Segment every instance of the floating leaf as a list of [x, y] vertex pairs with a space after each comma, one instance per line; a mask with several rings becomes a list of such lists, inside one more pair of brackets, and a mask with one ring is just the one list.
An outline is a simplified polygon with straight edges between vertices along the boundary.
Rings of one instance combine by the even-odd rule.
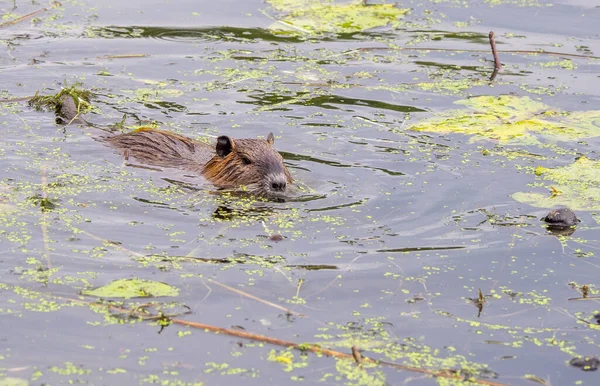
[[83, 295], [93, 296], [105, 298], [123, 298], [146, 297], [177, 296], [179, 291], [177, 288], [160, 282], [145, 280], [134, 278], [136, 279], [122, 279], [116, 280], [105, 286], [100, 287], [93, 290], [86, 290], [82, 291]]
[[[594, 161], [585, 157], [581, 157], [571, 165], [553, 169], [540, 167], [536, 168], [536, 174], [544, 180], [553, 182], [548, 186], [548, 192], [545, 194], [526, 192], [517, 192], [511, 196], [516, 200], [537, 207], [543, 207], [547, 208], [559, 205], [567, 206], [575, 210], [600, 210], [600, 161]], [[554, 194], [557, 190], [561, 194]]]
[[555, 140], [570, 140], [600, 136], [600, 111], [566, 112], [560, 111], [528, 97], [520, 97], [508, 95], [501, 96], [480, 96], [455, 102], [456, 104], [465, 105], [466, 109], [447, 110], [436, 117], [422, 121], [408, 128], [412, 130], [445, 133], [451, 132], [474, 135], [476, 139], [488, 138], [504, 142], [518, 141], [519, 144], [535, 144], [539, 142], [533, 134], [550, 136]]
[[278, 22], [271, 25], [269, 29], [288, 32], [302, 32], [308, 34], [331, 33], [349, 33], [362, 31], [373, 28], [387, 25], [397, 20], [408, 13], [408, 9], [397, 8], [395, 4], [366, 4], [362, 1], [356, 1], [345, 4], [337, 4], [329, 0], [266, 0], [277, 11], [285, 14]]

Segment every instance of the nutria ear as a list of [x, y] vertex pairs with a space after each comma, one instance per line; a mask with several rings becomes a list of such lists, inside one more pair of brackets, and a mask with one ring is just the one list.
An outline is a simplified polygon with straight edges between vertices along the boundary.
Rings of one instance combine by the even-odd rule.
[[271, 145], [273, 145], [274, 141], [274, 136], [272, 132], [270, 132], [267, 137], [267, 142]]
[[219, 136], [217, 140], [216, 148], [216, 152], [219, 157], [223, 158], [227, 156], [234, 149], [235, 145], [234, 141], [230, 138], [226, 136]]

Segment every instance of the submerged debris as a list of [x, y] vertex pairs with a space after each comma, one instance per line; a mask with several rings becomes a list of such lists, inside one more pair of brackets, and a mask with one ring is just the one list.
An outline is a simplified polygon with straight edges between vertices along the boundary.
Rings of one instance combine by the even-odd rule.
[[576, 225], [579, 221], [576, 216], [574, 212], [570, 209], [566, 207], [555, 209], [549, 212], [541, 221], [545, 221], [549, 228], [555, 228], [560, 229], [569, 228]]
[[596, 371], [600, 365], [600, 360], [595, 357], [581, 357], [577, 358], [574, 358], [568, 363], [572, 366], [580, 369], [584, 371]]

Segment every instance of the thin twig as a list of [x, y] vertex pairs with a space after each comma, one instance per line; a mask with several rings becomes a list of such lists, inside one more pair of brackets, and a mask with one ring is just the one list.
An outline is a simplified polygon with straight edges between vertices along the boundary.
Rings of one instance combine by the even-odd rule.
[[[257, 301], [270, 306], [281, 310], [288, 314], [294, 315], [300, 317], [305, 317], [305, 315], [260, 298], [238, 289], [229, 286], [212, 279], [207, 282], [213, 283], [221, 287], [237, 294]], [[146, 258], [147, 256], [133, 251], [126, 248], [116, 243], [111, 241], [92, 234], [86, 231], [79, 229], [76, 230], [90, 237], [103, 243], [108, 244], [114, 248], [128, 253], [139, 258]], [[198, 260], [205, 261], [198, 258], [186, 257], [191, 260]], [[210, 289], [211, 288], [207, 286]]]
[[600, 298], [600, 296], [587, 296], [589, 297], [584, 297], [570, 298], [566, 299], [569, 301], [573, 301], [590, 300], [599, 300]]
[[495, 35], [493, 31], [490, 31], [489, 35], [489, 39], [492, 52], [494, 60], [495, 68], [495, 69], [500, 70], [502, 67], [501, 63], [499, 59], [498, 52], [496, 46], [495, 39]]
[[281, 310], [289, 314], [295, 315], [299, 317], [305, 317], [305, 315], [291, 310], [276, 304], [263, 299], [257, 297], [248, 293], [221, 283], [210, 278], [208, 281], [228, 290], [240, 295], [244, 296], [262, 303]]
[[[158, 314], [172, 324], [185, 326], [202, 330], [275, 345], [285, 347], [296, 349], [303, 352], [311, 352], [337, 358], [347, 359], [353, 361], [357, 361], [353, 355], [329, 349], [323, 348], [317, 345], [305, 344], [300, 344], [263, 335], [219, 327], [211, 325], [170, 317], [166, 315]], [[361, 356], [362, 363], [371, 363], [377, 365], [383, 365], [402, 370], [424, 374], [429, 376], [474, 383], [489, 386], [507, 386], [504, 384], [495, 382], [461, 375], [457, 371], [449, 369], [433, 370], [384, 361], [377, 360]], [[148, 304], [141, 305], [133, 309], [128, 308], [121, 305], [103, 302], [89, 301], [47, 294], [43, 294], [53, 298], [68, 302], [95, 308], [103, 308], [143, 320], [154, 320], [158, 318], [148, 314]], [[184, 314], [191, 313], [188, 307], [184, 306], [188, 309]]]
[[[355, 361], [354, 355], [343, 353], [338, 351], [327, 349], [314, 345], [300, 344], [267, 336], [223, 328], [206, 324], [193, 322], [180, 319], [171, 319], [171, 324], [177, 324], [212, 332], [222, 334], [233, 336], [240, 338], [252, 340], [284, 347], [293, 348], [304, 352], [308, 351], [317, 354], [322, 354], [333, 357], [347, 359]], [[374, 360], [370, 358], [362, 357], [362, 363], [366, 362], [381, 365], [387, 366], [402, 370], [420, 373], [435, 377], [465, 381], [488, 386], [504, 386], [504, 384], [480, 379], [462, 376], [453, 370], [432, 370], [390, 362]]]
[[63, 5], [61, 3], [57, 1], [53, 1], [50, 7], [47, 7], [30, 13], [13, 20], [5, 22], [0, 24], [0, 28], [16, 24], [22, 21], [30, 18], [35, 16], [39, 14], [61, 6]]
[[261, 9], [260, 12], [264, 15], [277, 23], [279, 23], [289, 28], [303, 33], [309, 36], [310, 32], [310, 31], [294, 25], [275, 18], [267, 13], [267, 12]]
[[141, 258], [146, 258], [147, 256], [146, 255], [135, 252], [124, 247], [117, 243], [107, 239], [102, 238], [86, 231], [79, 228], [73, 228], [78, 232], [80, 232], [94, 239], [103, 243], [108, 244], [112, 247], [118, 250], [126, 252], [136, 257]]
[[42, 192], [41, 194], [42, 198], [41, 203], [42, 219], [40, 224], [41, 228], [44, 245], [44, 253], [46, 261], [47, 269], [50, 270], [52, 266], [50, 256], [50, 252], [48, 236], [47, 225], [47, 211], [45, 207], [48, 198], [47, 187], [47, 169], [45, 165], [42, 169], [41, 184], [41, 188]]
[[[347, 359], [357, 361], [353, 355], [320, 347], [319, 345], [300, 344], [263, 335], [236, 330], [174, 318], [170, 318], [170, 323], [236, 337], [295, 349], [305, 352], [311, 352], [337, 358]], [[507, 386], [503, 384], [491, 381], [463, 376], [451, 369], [432, 370], [390, 362], [377, 360], [361, 356], [361, 363], [369, 362], [378, 365], [383, 365], [402, 370], [420, 373], [435, 377], [465, 381], [482, 385], [491, 386]], [[139, 317], [134, 311], [125, 307], [112, 304], [89, 302], [88, 305], [92, 307], [105, 307], [132, 317]], [[79, 300], [72, 299], [73, 302], [81, 304], [87, 302]], [[147, 313], [139, 319], [148, 319]], [[72, 300], [63, 298], [63, 300]]]
[[352, 346], [351, 351], [352, 349], [352, 355], [356, 363], [359, 365], [362, 363], [362, 356], [359, 351], [359, 350], [356, 346]]
[[[442, 48], [424, 47], [364, 47], [357, 50], [364, 51], [389, 50], [408, 51], [428, 51], [451, 52], [458, 53], [458, 52], [481, 53], [487, 53], [487, 50], [463, 49]], [[540, 50], [500, 50], [497, 52], [515, 54], [531, 54], [555, 56], [591, 59], [600, 59], [600, 56], [595, 56], [578, 54], [574, 54]]]
[[[66, 127], [70, 125], [75, 121], [79, 119], [80, 119], [81, 113], [81, 106], [84, 104], [79, 96], [77, 98], [77, 112], [73, 117], [65, 126]], [[66, 96], [67, 99], [70, 96]], [[74, 99], [72, 96], [73, 101], [74, 103]]]
[[147, 54], [122, 54], [120, 55], [113, 55], [99, 56], [96, 58], [101, 59], [121, 59], [136, 58], [141, 58], [150, 56]]
[[28, 101], [34, 96], [28, 96], [24, 97], [6, 98], [0, 99], [0, 103], [12, 103], [17, 102]]
[[494, 80], [501, 69], [502, 67], [501, 63], [499, 59], [498, 53], [495, 41], [495, 36], [493, 31], [490, 31], [489, 36], [489, 40], [493, 56], [494, 62], [494, 70], [491, 75], [489, 80], [494, 82]]

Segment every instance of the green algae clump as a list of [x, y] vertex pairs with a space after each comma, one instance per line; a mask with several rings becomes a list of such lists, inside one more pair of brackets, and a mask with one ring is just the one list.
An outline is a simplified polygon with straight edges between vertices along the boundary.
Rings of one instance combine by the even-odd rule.
[[594, 110], [569, 112], [556, 109], [525, 96], [501, 95], [503, 96], [479, 96], [454, 102], [465, 107], [465, 109], [456, 109], [444, 111], [437, 116], [420, 122], [410, 126], [408, 130], [442, 133], [455, 133], [473, 135], [473, 140], [488, 139], [496, 140], [502, 143], [527, 144], [539, 144], [538, 136], [547, 136], [554, 140], [575, 140], [586, 138], [596, 137], [600, 135], [600, 111]]
[[164, 283], [153, 281], [135, 278], [133, 279], [122, 279], [116, 280], [107, 285], [91, 290], [86, 290], [82, 291], [83, 296], [84, 295], [106, 298], [123, 298], [127, 299], [131, 298], [146, 297], [177, 296], [180, 291], [176, 288]]
[[385, 26], [396, 21], [408, 13], [408, 9], [397, 8], [395, 4], [366, 4], [361, 1], [356, 1], [345, 4], [339, 4], [326, 0], [306, 0], [302, 1], [290, 0], [266, 0], [272, 7], [283, 15], [279, 20], [268, 28], [272, 30], [288, 33], [301, 32], [306, 34], [337, 33], [352, 33]]
[[529, 204], [535, 207], [549, 208], [558, 205], [563, 205], [575, 210], [600, 210], [600, 161], [591, 160], [585, 157], [581, 157], [570, 165], [564, 167], [554, 168], [546, 168], [540, 167], [536, 168], [535, 174], [540, 178], [549, 182], [547, 194], [532, 192], [519, 192], [512, 194], [512, 198], [520, 202]]

